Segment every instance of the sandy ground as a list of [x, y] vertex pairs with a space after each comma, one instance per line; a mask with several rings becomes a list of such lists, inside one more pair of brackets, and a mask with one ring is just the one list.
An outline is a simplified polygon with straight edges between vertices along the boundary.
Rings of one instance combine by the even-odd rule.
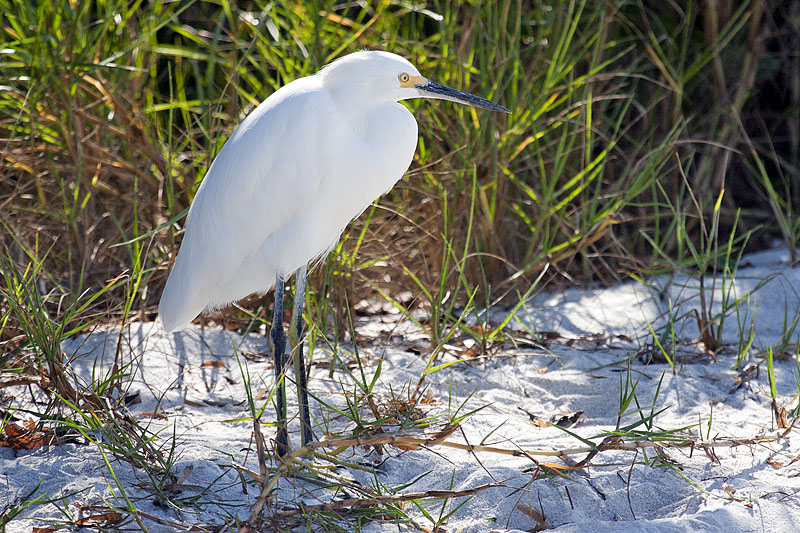
[[[739, 300], [738, 311], [727, 317], [723, 337], [728, 347], [713, 360], [694, 343], [679, 344], [686, 361], [673, 368], [662, 361], [648, 361], [649, 327], [666, 328], [670, 304], [676, 317], [675, 339], [690, 341], [699, 338], [693, 311], [700, 304], [694, 280], [656, 280], [651, 287], [631, 282], [605, 289], [572, 290], [538, 296], [518, 311], [511, 325], [517, 330], [549, 332], [544, 346], [510, 346], [487, 357], [473, 357], [468, 343], [454, 337], [435, 363], [458, 362], [428, 376], [426, 400], [419, 413], [435, 419], [434, 428], [442, 428], [449, 417], [476, 409], [449, 438], [449, 442], [487, 445], [512, 450], [562, 450], [586, 446], [575, 435], [539, 422], [584, 413], [567, 430], [599, 445], [602, 433], [615, 429], [624, 383], [635, 383], [641, 413], [659, 412], [650, 431], [683, 429], [697, 441], [749, 440], [780, 435], [773, 415], [766, 363], [759, 356], [774, 346], [777, 402], [791, 412], [797, 404], [798, 370], [795, 360], [800, 325], [788, 340], [788, 357], [778, 351], [783, 331], [800, 315], [800, 267], [790, 268], [786, 251], [775, 250], [744, 257], [733, 283], [715, 282], [717, 309], [722, 296]], [[367, 486], [402, 487], [398, 493], [469, 489], [493, 483], [500, 485], [446, 503], [446, 513], [464, 503], [447, 521], [446, 531], [528, 531], [540, 525], [527, 509], [534, 509], [546, 516], [546, 527], [561, 532], [735, 531], [800, 532], [800, 450], [796, 430], [774, 441], [705, 450], [698, 448], [603, 452], [593, 458], [589, 467], [533, 480], [535, 465], [531, 458], [434, 446], [403, 450], [386, 445], [381, 456], [373, 448], [350, 447], [338, 459], [366, 468], [339, 466], [335, 474]], [[140, 511], [173, 524], [220, 524], [234, 515], [245, 519], [258, 495], [257, 487], [243, 484], [234, 463], [258, 471], [251, 435], [243, 376], [233, 350], [249, 373], [257, 396], [272, 387], [272, 365], [264, 337], [195, 327], [166, 336], [158, 324], [131, 324], [123, 333], [123, 351], [133, 363], [131, 386], [140, 399], [129, 410], [158, 433], [165, 452], [175, 437], [174, 473], [185, 475], [181, 510], [155, 506], [145, 473], [108, 456], [117, 479]], [[76, 443], [25, 451], [0, 448], [0, 512], [38, 486], [37, 494], [56, 501], [30, 507], [6, 527], [9, 532], [28, 531], [65, 518], [62, 512], [92, 514], [91, 506], [105, 502], [122, 505], [122, 495], [96, 446]], [[359, 351], [368, 380], [381, 368], [375, 389], [378, 400], [407, 397], [423, 373], [430, 353], [426, 336], [393, 314], [358, 318]], [[69, 340], [62, 348], [86, 378], [108, 366], [118, 343], [118, 329]], [[334, 492], [297, 479], [281, 479], [277, 498], [268, 505], [270, 512], [330, 501]], [[325, 363], [312, 367], [311, 392], [317, 398], [342, 409], [354, 386], [351, 378], [339, 369], [331, 376]], [[353, 424], [317, 401], [311, 401], [317, 434], [351, 435]], [[413, 526], [372, 522], [363, 526], [366, 531], [408, 531]], [[752, 331], [752, 345], [739, 370], [733, 370], [737, 349]], [[432, 525], [412, 503], [404, 507], [420, 526]], [[172, 531], [175, 527], [144, 519], [150, 531]], [[621, 426], [640, 419], [632, 404]], [[442, 501], [424, 504], [430, 514], [439, 516]], [[507, 312], [491, 310], [489, 318], [496, 324]], [[563, 465], [561, 459], [538, 456], [536, 460]], [[24, 407], [24, 390], [10, 407]], [[155, 411], [166, 415], [166, 419], [141, 415]], [[299, 429], [295, 420], [291, 427], [295, 445]], [[351, 347], [343, 347], [341, 358], [347, 361]], [[263, 420], [275, 420], [269, 405]], [[315, 358], [324, 362], [324, 350], [318, 349]]]

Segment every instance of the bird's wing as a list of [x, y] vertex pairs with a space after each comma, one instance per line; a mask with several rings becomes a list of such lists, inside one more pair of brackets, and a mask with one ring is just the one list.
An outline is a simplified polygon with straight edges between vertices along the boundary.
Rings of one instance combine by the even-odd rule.
[[165, 328], [169, 331], [185, 326], [207, 306], [218, 306], [241, 298], [254, 291], [269, 289], [274, 278], [259, 280], [262, 285], [251, 289], [245, 294], [228, 294], [225, 301], [217, 301], [206, 293], [209, 289], [227, 284], [270, 236], [296, 215], [302, 212], [313, 199], [323, 177], [326, 146], [321, 146], [319, 130], [325, 123], [329, 103], [325, 92], [318, 89], [287, 91], [291, 83], [264, 102], [246, 118], [223, 147], [208, 171], [194, 199], [187, 218], [186, 230], [177, 259], [164, 290], [159, 308]]

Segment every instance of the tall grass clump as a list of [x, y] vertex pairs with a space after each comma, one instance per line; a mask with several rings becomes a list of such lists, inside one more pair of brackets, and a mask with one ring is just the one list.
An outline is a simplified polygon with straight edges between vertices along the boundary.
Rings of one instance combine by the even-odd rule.
[[[681, 255], [689, 238], [699, 247], [703, 231], [702, 217], [716, 217], [722, 243], [732, 231], [755, 232], [750, 242], [754, 247], [777, 235], [794, 250], [797, 240], [799, 134], [789, 118], [797, 116], [796, 66], [797, 34], [792, 32], [792, 2], [685, 1], [654, 5], [644, 3], [501, 1], [476, 4], [431, 1], [422, 5], [387, 0], [354, 4], [325, 1], [295, 3], [206, 1], [9, 2], [0, 10], [0, 162], [1, 237], [9, 259], [24, 269], [24, 250], [39, 246], [49, 250], [36, 274], [51, 286], [53, 298], [101, 288], [121, 274], [133, 276], [92, 303], [105, 311], [124, 301], [114, 314], [150, 319], [182, 234], [183, 217], [208, 166], [237, 123], [272, 91], [346, 53], [363, 48], [386, 49], [408, 57], [431, 79], [494, 99], [512, 109], [511, 116], [491, 115], [441, 102], [410, 102], [420, 125], [419, 148], [407, 178], [350, 227], [313, 282], [312, 309], [325, 332], [343, 333], [346, 307], [370, 296], [412, 293], [406, 309], [422, 308], [434, 343], [458, 320], [465, 305], [515, 304], [542, 274], [543, 283], [610, 281], [659, 265], [663, 255]], [[671, 205], [690, 205], [690, 193], [703, 208], [676, 225]], [[217, 318], [244, 320], [249, 316], [228, 309]], [[259, 300], [244, 302], [258, 311]]]

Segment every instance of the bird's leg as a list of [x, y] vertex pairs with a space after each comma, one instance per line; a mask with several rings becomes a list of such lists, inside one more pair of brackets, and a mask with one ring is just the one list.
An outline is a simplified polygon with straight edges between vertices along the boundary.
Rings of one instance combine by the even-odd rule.
[[285, 354], [286, 344], [286, 337], [283, 327], [283, 307], [284, 281], [282, 276], [277, 275], [274, 291], [275, 299], [271, 335], [273, 343], [276, 386], [277, 420], [278, 431], [276, 436], [277, 452], [280, 457], [289, 452], [287, 425], [287, 414], [286, 391], [284, 376], [284, 369], [287, 358]]
[[294, 306], [290, 326], [290, 334], [291, 351], [294, 363], [299, 409], [301, 421], [301, 431], [302, 447], [315, 440], [311, 429], [306, 374], [304, 361], [303, 346], [304, 322], [302, 316], [304, 304], [307, 272], [307, 267], [304, 265], [295, 272], [295, 291]]

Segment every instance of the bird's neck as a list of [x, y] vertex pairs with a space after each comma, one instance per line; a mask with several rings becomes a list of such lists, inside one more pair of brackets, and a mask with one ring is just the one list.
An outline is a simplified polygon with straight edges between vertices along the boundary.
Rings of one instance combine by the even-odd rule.
[[387, 128], [391, 128], [394, 118], [398, 112], [409, 113], [402, 105], [396, 102], [367, 102], [351, 100], [342, 102], [341, 107], [343, 118], [354, 133], [365, 139], [373, 138]]

